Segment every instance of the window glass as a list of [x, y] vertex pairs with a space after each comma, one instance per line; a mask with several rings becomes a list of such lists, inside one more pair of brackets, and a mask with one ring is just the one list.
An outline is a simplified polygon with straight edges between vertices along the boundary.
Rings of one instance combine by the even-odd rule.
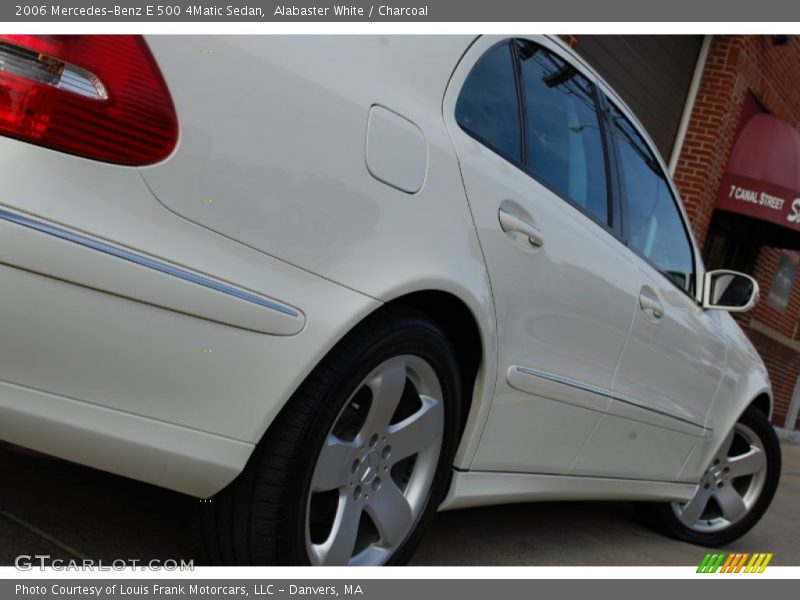
[[517, 44], [524, 95], [526, 124], [526, 164], [534, 175], [561, 195], [567, 198], [602, 223], [610, 224], [605, 158], [602, 137], [592, 84], [570, 65], [545, 49], [533, 43], [520, 40]]
[[612, 105], [611, 110], [613, 133], [618, 147], [623, 188], [623, 207], [628, 219], [628, 234], [631, 247], [647, 259], [666, 276], [687, 292], [693, 292], [694, 270], [692, 247], [675, 200], [653, 153], [629, 121]]
[[455, 117], [460, 126], [502, 155], [517, 161], [521, 161], [521, 132], [518, 97], [514, 67], [510, 44], [504, 43], [492, 48], [483, 55], [467, 77], [456, 104]]

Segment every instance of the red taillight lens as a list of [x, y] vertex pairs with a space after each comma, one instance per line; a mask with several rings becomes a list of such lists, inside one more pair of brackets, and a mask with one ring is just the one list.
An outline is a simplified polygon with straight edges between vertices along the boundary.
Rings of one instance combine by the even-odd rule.
[[0, 35], [0, 134], [80, 156], [123, 165], [142, 165], [154, 163], [169, 155], [177, 143], [178, 129], [174, 106], [162, 76], [144, 40], [139, 36], [111, 35], [64, 35], [50, 36]]

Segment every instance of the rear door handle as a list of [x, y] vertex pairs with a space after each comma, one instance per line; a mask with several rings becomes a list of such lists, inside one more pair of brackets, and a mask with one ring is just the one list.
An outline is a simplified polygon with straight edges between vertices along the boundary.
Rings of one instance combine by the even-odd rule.
[[658, 300], [654, 292], [649, 287], [645, 287], [640, 291], [639, 298], [639, 305], [641, 310], [656, 320], [662, 318], [664, 314], [664, 309], [662, 305]]
[[518, 217], [502, 207], [498, 211], [500, 225], [502, 230], [507, 233], [519, 233], [527, 236], [529, 243], [534, 246], [539, 247], [543, 246], [543, 239], [541, 231], [538, 227]]

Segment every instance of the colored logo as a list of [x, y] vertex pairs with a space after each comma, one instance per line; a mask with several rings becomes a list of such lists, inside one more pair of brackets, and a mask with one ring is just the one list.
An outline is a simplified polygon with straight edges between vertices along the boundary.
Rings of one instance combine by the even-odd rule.
[[773, 556], [773, 553], [755, 553], [751, 554], [747, 553], [707, 553], [697, 569], [696, 573], [763, 573]]

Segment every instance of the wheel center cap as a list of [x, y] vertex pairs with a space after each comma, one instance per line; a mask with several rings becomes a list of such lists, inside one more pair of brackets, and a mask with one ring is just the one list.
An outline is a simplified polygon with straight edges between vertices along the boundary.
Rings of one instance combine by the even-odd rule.
[[713, 466], [709, 471], [709, 477], [712, 483], [716, 484], [722, 481], [724, 473], [722, 466]]
[[358, 478], [363, 485], [370, 485], [380, 471], [380, 457], [377, 451], [373, 450], [366, 454], [362, 460], [357, 473]]

